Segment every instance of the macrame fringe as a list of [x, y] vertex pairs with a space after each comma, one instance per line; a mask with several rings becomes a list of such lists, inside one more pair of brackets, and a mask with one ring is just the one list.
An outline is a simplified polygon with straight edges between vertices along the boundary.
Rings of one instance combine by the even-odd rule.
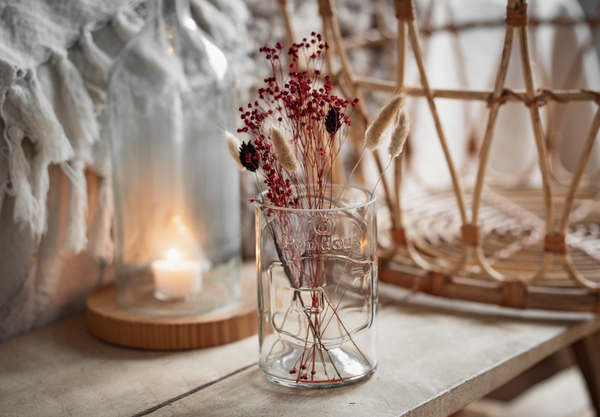
[[[31, 127], [33, 137], [40, 146], [36, 146], [36, 153], [31, 163], [31, 175], [30, 175], [34, 198], [39, 203], [39, 215], [34, 218], [34, 233], [38, 239], [47, 231], [47, 210], [46, 203], [50, 182], [48, 167], [52, 163], [61, 163], [69, 159], [74, 155], [74, 151], [60, 123], [57, 119], [51, 104], [45, 97], [34, 73], [30, 71], [26, 77], [34, 104], [32, 117], [25, 117], [27, 133]], [[31, 119], [30, 123], [26, 119]]]
[[[22, 121], [12, 119], [3, 111], [3, 117], [7, 127], [5, 134], [10, 145], [9, 158], [11, 162], [10, 175], [11, 186], [10, 191], [15, 197], [16, 201], [14, 215], [15, 221], [29, 224], [34, 237], [38, 240], [47, 228], [47, 216], [46, 201], [49, 184], [48, 166], [52, 163], [61, 163], [72, 157], [74, 153], [61, 125], [58, 121], [49, 102], [43, 95], [34, 70], [29, 70], [25, 76], [26, 88], [13, 83], [6, 98], [19, 110]], [[21, 142], [24, 136], [28, 137], [35, 146], [35, 154], [28, 168]]]
[[75, 158], [71, 165], [62, 164], [63, 170], [71, 181], [69, 204], [69, 220], [67, 227], [64, 246], [76, 253], [83, 251], [87, 246], [86, 226], [87, 214], [87, 184], [85, 176], [85, 165], [91, 160], [92, 146], [99, 138], [100, 130], [94, 109], [94, 104], [86, 89], [83, 78], [77, 69], [69, 59], [65, 53], [55, 52], [52, 57], [58, 71], [61, 82], [61, 91], [66, 108], [66, 112], [71, 122], [71, 135], [70, 139], [76, 154]]
[[68, 222], [65, 237], [64, 247], [76, 253], [83, 251], [87, 247], [86, 223], [88, 207], [87, 202], [87, 184], [85, 176], [85, 163], [76, 157], [70, 165], [66, 163], [62, 164], [64, 170], [70, 173], [71, 184], [69, 194]]
[[99, 127], [94, 110], [94, 105], [92, 100], [87, 91], [82, 77], [78, 70], [68, 58], [66, 53], [54, 52], [53, 59], [59, 74], [61, 81], [61, 91], [67, 114], [71, 116], [70, 119], [74, 137], [69, 138], [74, 146], [76, 153], [81, 153], [86, 149], [85, 145], [91, 145], [99, 139]]
[[100, 76], [100, 81], [99, 86], [84, 80], [85, 85], [90, 92], [97, 98], [94, 101], [94, 110], [96, 117], [101, 115], [107, 107], [107, 96], [106, 89], [107, 87], [108, 73], [111, 63], [111, 58], [98, 47], [94, 41], [89, 28], [84, 28], [79, 43], [82, 52], [87, 62], [96, 68]]
[[[68, 58], [66, 52], [59, 51], [52, 54], [51, 61], [57, 71], [61, 88], [59, 92], [69, 124], [68, 139], [63, 128], [57, 119], [51, 104], [44, 95], [38, 82], [35, 70], [29, 70], [25, 77], [13, 84], [8, 91], [6, 99], [20, 113], [20, 117], [2, 110], [2, 116], [6, 126], [4, 136], [7, 145], [8, 171], [8, 180], [0, 186], [15, 197], [14, 221], [28, 225], [38, 241], [47, 229], [47, 213], [46, 202], [50, 181], [48, 169], [51, 164], [60, 164], [71, 183], [68, 209], [69, 217], [64, 246], [77, 253], [85, 249], [88, 243], [86, 234], [87, 206], [87, 185], [85, 175], [86, 164], [91, 163], [93, 146], [100, 136], [100, 129], [97, 117], [105, 109], [106, 103], [105, 87], [111, 60], [93, 41], [90, 31], [86, 27], [81, 34], [80, 45], [86, 60], [100, 72], [102, 85], [96, 86], [86, 83], [74, 64]], [[96, 259], [112, 261], [114, 247], [111, 238], [111, 228], [113, 208], [112, 197], [112, 187], [108, 178], [109, 172], [99, 172], [103, 177], [98, 197], [99, 201], [97, 227], [94, 234], [95, 240], [89, 244]], [[116, 25], [129, 37], [139, 29], [124, 16]], [[28, 161], [23, 148], [23, 140], [26, 136], [34, 146], [33, 157]], [[88, 89], [98, 93], [97, 107], [89, 94]], [[109, 166], [109, 160], [102, 160], [99, 166]], [[65, 161], [72, 160], [70, 164]]]
[[22, 147], [22, 141], [24, 137], [24, 132], [16, 126], [8, 126], [5, 131], [5, 138], [8, 146], [9, 156], [8, 160], [9, 166], [9, 174], [10, 180], [6, 189], [7, 194], [15, 197], [15, 204], [13, 216], [15, 222], [29, 224], [31, 230], [35, 229], [33, 220], [39, 211], [38, 203], [33, 196], [32, 190], [28, 178], [31, 170], [29, 164]]
[[[98, 206], [88, 233], [89, 238], [88, 247], [96, 261], [100, 262], [111, 263], [114, 255], [114, 245], [111, 234], [113, 215], [113, 194], [112, 183], [110, 179], [110, 158], [107, 152], [104, 160], [96, 162], [95, 169], [102, 176], [98, 193]], [[95, 66], [101, 75], [103, 85], [97, 86], [87, 83], [87, 87], [97, 93], [98, 101], [95, 114], [99, 117], [106, 108], [107, 98], [105, 91], [108, 78], [108, 73], [111, 63], [111, 58], [96, 45], [89, 29], [85, 28], [79, 43], [88, 62]]]
[[[76, 252], [84, 250], [88, 244], [86, 229], [88, 203], [85, 170], [88, 164], [94, 163], [95, 169], [101, 177], [101, 185], [98, 194], [98, 208], [94, 221], [93, 240], [88, 243], [95, 259], [112, 262], [114, 247], [111, 237], [111, 227], [113, 214], [112, 185], [110, 179], [110, 163], [107, 152], [99, 152], [93, 147], [100, 137], [100, 128], [97, 116], [101, 116], [106, 108], [106, 86], [111, 58], [95, 44], [90, 30], [87, 26], [82, 32], [79, 42], [84, 59], [97, 70], [100, 76], [94, 84], [85, 81], [75, 65], [69, 60], [66, 52], [56, 50], [50, 58], [58, 74], [60, 87], [57, 92], [60, 96], [69, 125], [66, 131], [58, 120], [51, 104], [44, 95], [38, 82], [35, 70], [28, 70], [26, 74], [7, 88], [6, 100], [11, 111], [3, 111], [6, 103], [1, 103], [0, 113], [5, 125], [4, 134], [7, 162], [7, 179], [2, 178], [0, 184], [2, 196], [6, 193], [15, 197], [14, 220], [29, 226], [38, 241], [47, 229], [47, 213], [46, 202], [50, 181], [48, 169], [51, 164], [60, 164], [71, 183], [68, 210], [69, 216], [64, 246]], [[126, 40], [140, 29], [140, 23], [120, 12], [113, 23], [117, 35]], [[28, 160], [24, 152], [23, 140], [26, 136], [34, 146], [33, 156]], [[89, 93], [94, 95], [93, 101]]]
[[60, 163], [71, 158], [74, 154], [73, 148], [66, 136], [63, 128], [58, 120], [50, 103], [45, 97], [37, 80], [37, 75], [33, 70], [29, 70], [25, 78], [28, 88], [22, 88], [17, 85], [13, 85], [10, 90], [8, 96], [20, 111], [24, 123], [23, 129], [26, 135], [32, 142], [35, 145], [37, 153], [43, 152], [47, 155], [47, 159], [52, 163]]
[[[6, 146], [0, 146], [0, 214], [3, 206], [4, 199], [9, 189], [10, 180], [9, 173], [10, 156], [9, 147], [9, 143], [6, 135], [4, 132], [5, 143], [6, 141]], [[5, 164], [2, 163], [1, 159], [5, 159]]]
[[122, 42], [126, 42], [129, 38], [140, 30], [140, 25], [130, 21], [127, 17], [125, 13], [119, 12], [112, 21], [111, 25], [117, 36]]
[[98, 196], [98, 210], [93, 223], [90, 229], [90, 235], [94, 239], [90, 243], [90, 249], [94, 258], [99, 262], [111, 263], [114, 255], [114, 245], [111, 234], [112, 221], [114, 210], [112, 181], [108, 178], [102, 178]]
[[[104, 85], [98, 86], [99, 87], [105, 89], [108, 77], [108, 73], [111, 63], [111, 58], [103, 51], [99, 48], [93, 40], [92, 34], [88, 28], [85, 28], [82, 32], [79, 42], [82, 51], [87, 61], [91, 64], [100, 72]], [[105, 92], [103, 96], [107, 96]]]

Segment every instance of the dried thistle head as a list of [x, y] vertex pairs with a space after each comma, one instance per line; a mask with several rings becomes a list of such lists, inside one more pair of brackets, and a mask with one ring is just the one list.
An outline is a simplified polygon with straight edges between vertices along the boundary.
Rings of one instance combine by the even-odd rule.
[[410, 128], [410, 118], [405, 108], [402, 108], [399, 113], [396, 124], [391, 136], [391, 140], [388, 149], [389, 154], [393, 157], [397, 157], [402, 151], [409, 134]]
[[333, 135], [339, 130], [340, 126], [340, 115], [338, 111], [333, 107], [331, 107], [325, 119], [325, 123], [326, 129], [329, 134]]
[[367, 130], [365, 134], [366, 136], [366, 140], [365, 145], [368, 149], [373, 150], [377, 149], [381, 143], [383, 134], [404, 104], [405, 98], [405, 94], [399, 94], [392, 98], [389, 102], [384, 105], [369, 128]]
[[243, 165], [240, 160], [240, 152], [239, 150], [241, 146], [241, 141], [234, 135], [230, 131], [225, 131], [225, 134], [227, 142], [228, 151], [230, 155], [236, 162], [240, 171], [245, 171], [246, 168]]
[[249, 141], [248, 143], [242, 142], [239, 149], [239, 160], [242, 165], [251, 172], [255, 172], [259, 167], [259, 161], [260, 157], [254, 145]]
[[299, 163], [296, 157], [294, 149], [291, 143], [278, 128], [272, 126], [270, 129], [270, 134], [274, 149], [276, 159], [283, 168], [291, 172], [296, 172], [299, 168]]

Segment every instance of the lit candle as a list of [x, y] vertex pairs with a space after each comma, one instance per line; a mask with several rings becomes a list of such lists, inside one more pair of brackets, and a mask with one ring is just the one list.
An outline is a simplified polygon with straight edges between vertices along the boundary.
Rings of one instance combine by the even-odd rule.
[[194, 260], [181, 259], [180, 253], [175, 249], [170, 249], [167, 253], [167, 259], [153, 261], [151, 265], [154, 278], [155, 290], [159, 298], [170, 299], [183, 298], [194, 295], [200, 292], [202, 285], [202, 281], [201, 262]]

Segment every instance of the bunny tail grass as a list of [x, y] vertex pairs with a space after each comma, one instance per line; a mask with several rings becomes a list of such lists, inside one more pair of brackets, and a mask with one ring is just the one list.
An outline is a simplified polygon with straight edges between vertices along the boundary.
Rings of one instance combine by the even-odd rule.
[[388, 148], [388, 152], [392, 157], [396, 157], [402, 152], [410, 130], [410, 118], [408, 114], [405, 109], [401, 109], [400, 113], [399, 113], [396, 125], [392, 133], [391, 138], [390, 144]]
[[225, 131], [225, 135], [226, 137], [228, 150], [230, 155], [236, 162], [240, 171], [245, 171], [246, 168], [243, 166], [240, 160], [239, 151], [241, 143], [237, 137], [229, 131]]
[[270, 134], [274, 149], [276, 158], [281, 166], [288, 171], [295, 172], [299, 170], [299, 163], [295, 155], [295, 152], [292, 144], [277, 127], [271, 127]]
[[404, 104], [405, 96], [404, 94], [400, 94], [391, 99], [380, 111], [371, 125], [367, 130], [365, 134], [366, 136], [366, 140], [365, 145], [368, 149], [373, 150], [377, 149], [381, 143], [383, 134]]

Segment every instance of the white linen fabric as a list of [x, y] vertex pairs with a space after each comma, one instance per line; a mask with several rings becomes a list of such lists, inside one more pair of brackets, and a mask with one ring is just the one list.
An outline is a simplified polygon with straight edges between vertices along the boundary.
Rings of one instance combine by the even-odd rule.
[[[106, 84], [110, 63], [124, 42], [141, 28], [143, 11], [138, 2], [123, 0], [68, 0], [62, 1], [0, 0], [0, 341], [82, 310], [88, 292], [111, 280], [113, 247], [110, 235], [112, 203], [106, 120]], [[257, 48], [272, 44], [285, 38], [278, 2], [269, 0], [192, 0], [192, 13], [199, 26], [225, 51], [236, 72], [240, 104], [253, 100], [252, 93], [270, 71]], [[456, 63], [457, 44], [451, 32], [437, 32], [424, 43], [431, 86], [441, 88], [491, 88], [501, 51], [503, 28], [490, 29], [475, 29], [459, 34], [458, 46], [465, 58], [466, 72]], [[585, 25], [556, 28], [548, 25], [539, 28], [532, 39], [538, 87], [600, 89], [600, 72], [596, 53], [592, 49], [581, 55], [574, 52], [590, 38], [589, 30]], [[494, 173], [527, 172], [535, 162], [535, 147], [526, 113], [515, 108], [520, 104], [506, 104], [501, 111], [490, 163]], [[412, 139], [413, 189], [449, 184], [449, 175], [424, 100], [415, 100]], [[592, 104], [548, 106], [546, 117], [560, 151], [560, 160], [567, 169], [572, 169], [591, 119]], [[473, 132], [481, 134], [485, 120], [485, 105], [439, 100], [438, 109], [458, 166], [462, 168], [467, 140]], [[419, 12], [426, 11], [433, 2], [431, 20], [434, 25], [503, 18], [505, 0], [473, 1], [466, 8], [464, 0], [416, 0]], [[371, 0], [336, 0], [342, 33], [347, 36], [365, 32], [373, 25], [375, 9]], [[529, 13], [536, 17], [579, 16], [583, 13], [576, 0], [532, 0]], [[354, 50], [349, 54], [358, 73], [392, 78], [379, 51]], [[320, 31], [317, 1], [296, 1], [293, 8], [297, 34], [303, 37], [313, 30]], [[253, 209], [245, 201], [255, 193], [251, 176], [242, 176], [245, 190], [241, 201], [250, 220], [243, 222], [244, 237], [253, 234]], [[507, 86], [515, 88], [522, 86], [519, 57], [514, 54], [508, 76]], [[393, 4], [389, 1], [383, 14], [391, 31], [395, 28]], [[415, 63], [409, 59], [407, 82], [419, 84]], [[599, 146], [594, 149], [589, 172], [600, 170]], [[374, 111], [384, 96], [368, 95]], [[251, 255], [252, 243], [244, 254]], [[509, 118], [511, 123], [502, 123], [502, 118]]]

